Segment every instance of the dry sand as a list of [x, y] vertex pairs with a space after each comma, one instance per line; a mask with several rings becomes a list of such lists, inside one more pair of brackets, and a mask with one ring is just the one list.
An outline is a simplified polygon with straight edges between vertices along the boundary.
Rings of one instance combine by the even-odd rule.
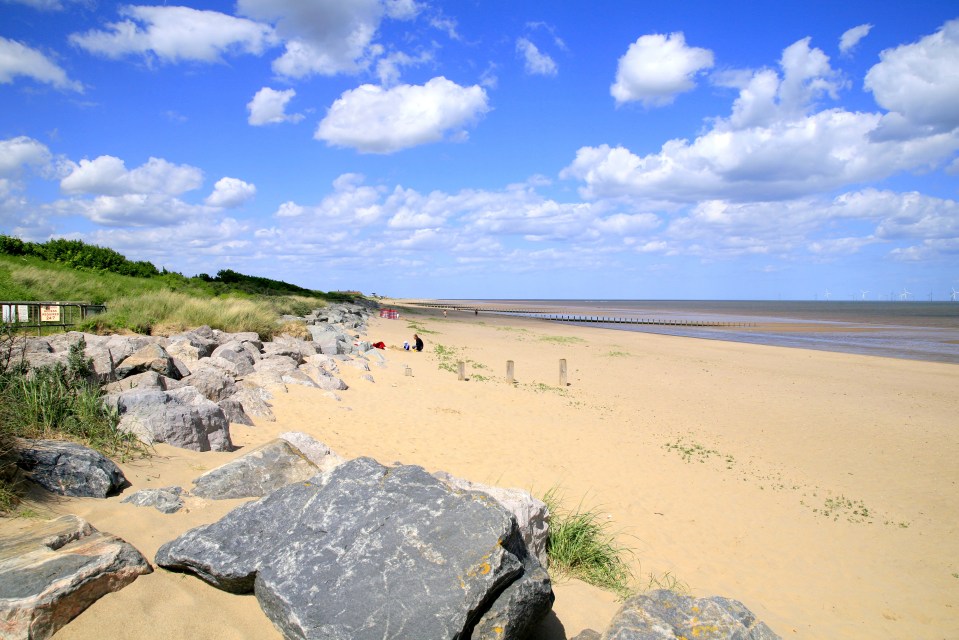
[[[741, 600], [784, 638], [958, 638], [959, 628], [959, 366], [577, 327], [472, 313], [404, 312], [399, 320], [373, 319], [368, 338], [388, 344], [386, 368], [372, 367], [373, 383], [345, 362], [340, 371], [351, 387], [337, 402], [318, 391], [293, 386], [275, 400], [276, 422], [231, 428], [238, 452], [201, 454], [159, 445], [155, 459], [121, 465], [135, 489], [178, 485], [188, 489], [193, 478], [290, 429], [308, 432], [345, 457], [371, 456], [386, 464], [398, 461], [446, 471], [478, 482], [525, 488], [538, 495], [560, 486], [568, 508], [580, 503], [599, 512], [635, 554], [630, 562], [639, 588], [676, 579], [695, 595], [723, 595]], [[227, 595], [192, 577], [159, 570], [100, 600], [60, 632], [57, 638], [279, 638], [252, 596]], [[192, 526], [214, 521], [242, 501], [187, 500], [187, 509], [169, 516], [116, 499], [60, 499], [33, 506], [44, 514], [75, 513], [136, 545], [151, 561], [159, 546]], [[619, 605], [613, 595], [575, 581], [557, 582], [555, 610], [536, 637], [553, 640], [571, 637], [587, 627], [602, 631]], [[439, 346], [467, 362], [468, 382], [440, 367]], [[424, 353], [407, 352], [398, 347], [416, 331], [427, 341]], [[558, 387], [560, 358], [568, 362], [568, 387]], [[505, 381], [506, 360], [515, 361], [516, 384]]]

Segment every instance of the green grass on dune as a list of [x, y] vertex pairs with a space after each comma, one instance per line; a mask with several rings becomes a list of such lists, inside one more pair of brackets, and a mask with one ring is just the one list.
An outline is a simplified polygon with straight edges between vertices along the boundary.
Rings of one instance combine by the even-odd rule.
[[277, 331], [279, 315], [302, 315], [328, 304], [324, 299], [302, 295], [258, 295], [240, 291], [225, 291], [222, 285], [175, 274], [166, 274], [150, 278], [130, 277], [107, 272], [78, 271], [70, 267], [49, 263], [33, 258], [0, 256], [0, 300], [23, 301], [79, 301], [107, 305], [107, 312], [91, 318], [77, 326], [76, 330], [105, 333], [125, 330], [145, 334], [177, 332], [203, 325], [229, 332], [255, 331], [265, 340]]

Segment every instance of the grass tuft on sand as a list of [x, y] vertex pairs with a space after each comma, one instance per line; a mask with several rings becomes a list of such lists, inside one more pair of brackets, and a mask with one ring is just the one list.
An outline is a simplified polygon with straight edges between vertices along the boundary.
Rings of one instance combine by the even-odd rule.
[[582, 502], [574, 511], [562, 509], [559, 491], [552, 487], [543, 497], [551, 515], [550, 531], [547, 549], [551, 570], [560, 575], [578, 579], [595, 586], [613, 591], [621, 598], [627, 598], [634, 590], [631, 585], [633, 576], [623, 556], [632, 555], [632, 550], [618, 543], [607, 522], [595, 510], [583, 510]]

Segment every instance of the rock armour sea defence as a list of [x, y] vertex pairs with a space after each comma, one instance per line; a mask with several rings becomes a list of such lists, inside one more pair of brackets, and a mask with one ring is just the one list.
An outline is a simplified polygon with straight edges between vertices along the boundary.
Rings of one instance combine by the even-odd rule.
[[160, 567], [189, 572], [232, 594], [254, 592], [265, 613], [287, 638], [321, 639], [408, 638], [522, 638], [552, 607], [553, 596], [549, 578], [534, 556], [528, 553], [512, 514], [484, 493], [454, 490], [415, 465], [388, 468], [366, 457], [346, 462], [329, 473], [281, 488], [263, 499], [239, 507], [218, 522], [191, 530], [161, 547], [155, 558]]

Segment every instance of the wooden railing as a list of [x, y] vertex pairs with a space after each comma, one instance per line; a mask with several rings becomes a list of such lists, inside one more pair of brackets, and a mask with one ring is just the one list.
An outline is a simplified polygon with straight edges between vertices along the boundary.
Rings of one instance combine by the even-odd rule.
[[82, 302], [42, 301], [0, 301], [0, 319], [5, 327], [15, 331], [36, 329], [39, 336], [45, 328], [66, 330], [90, 316], [105, 312], [105, 305]]

